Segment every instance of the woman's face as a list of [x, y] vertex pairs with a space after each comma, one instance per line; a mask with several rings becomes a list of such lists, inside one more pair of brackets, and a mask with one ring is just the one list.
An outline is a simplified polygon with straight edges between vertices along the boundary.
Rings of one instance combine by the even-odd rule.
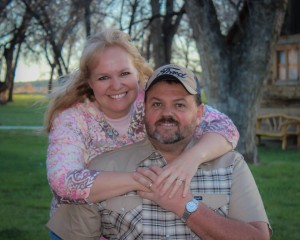
[[93, 91], [99, 108], [107, 117], [115, 119], [125, 116], [130, 110], [132, 104], [136, 99], [138, 92], [138, 72], [133, 63], [132, 58], [126, 50], [119, 46], [111, 46], [103, 50], [99, 55], [99, 61], [95, 68], [91, 70], [91, 75], [89, 80], [89, 84]]

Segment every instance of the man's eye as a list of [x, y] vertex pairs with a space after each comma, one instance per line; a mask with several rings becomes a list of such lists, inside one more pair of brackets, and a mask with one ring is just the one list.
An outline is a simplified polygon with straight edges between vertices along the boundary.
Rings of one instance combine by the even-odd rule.
[[177, 109], [178, 108], [182, 108], [186, 106], [185, 105], [181, 103], [180, 103], [176, 104]]
[[161, 103], [153, 103], [153, 107], [157, 107], [156, 108], [161, 106]]

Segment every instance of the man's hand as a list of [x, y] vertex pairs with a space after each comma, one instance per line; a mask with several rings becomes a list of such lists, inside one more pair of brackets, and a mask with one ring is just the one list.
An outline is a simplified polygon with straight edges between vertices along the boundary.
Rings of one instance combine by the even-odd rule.
[[[158, 177], [158, 173], [156, 172], [161, 172], [162, 170], [161, 168], [157, 167], [145, 168], [138, 167], [136, 171], [132, 173], [132, 177], [137, 183], [145, 188], [150, 191], [152, 187], [154, 182], [157, 178]], [[141, 191], [145, 191], [142, 189], [137, 189], [137, 191], [139, 190]], [[153, 170], [153, 168], [157, 169], [155, 170]]]

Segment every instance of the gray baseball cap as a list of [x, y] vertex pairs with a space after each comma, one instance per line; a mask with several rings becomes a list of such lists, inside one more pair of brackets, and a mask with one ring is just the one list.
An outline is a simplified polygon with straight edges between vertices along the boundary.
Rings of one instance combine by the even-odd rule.
[[169, 65], [164, 65], [155, 70], [154, 72], [148, 81], [145, 86], [145, 91], [147, 91], [152, 84], [160, 80], [173, 79], [180, 81], [185, 88], [190, 94], [194, 95], [199, 94], [197, 95], [201, 96], [201, 92], [200, 85], [199, 81], [193, 72], [186, 68], [173, 64], [167, 64]]

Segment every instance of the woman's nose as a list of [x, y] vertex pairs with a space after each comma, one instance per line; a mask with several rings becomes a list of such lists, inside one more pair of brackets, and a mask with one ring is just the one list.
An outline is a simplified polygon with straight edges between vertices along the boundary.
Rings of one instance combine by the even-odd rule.
[[111, 87], [115, 90], [116, 90], [120, 89], [121, 85], [122, 85], [120, 79], [116, 77], [114, 78], [112, 78], [111, 81]]

